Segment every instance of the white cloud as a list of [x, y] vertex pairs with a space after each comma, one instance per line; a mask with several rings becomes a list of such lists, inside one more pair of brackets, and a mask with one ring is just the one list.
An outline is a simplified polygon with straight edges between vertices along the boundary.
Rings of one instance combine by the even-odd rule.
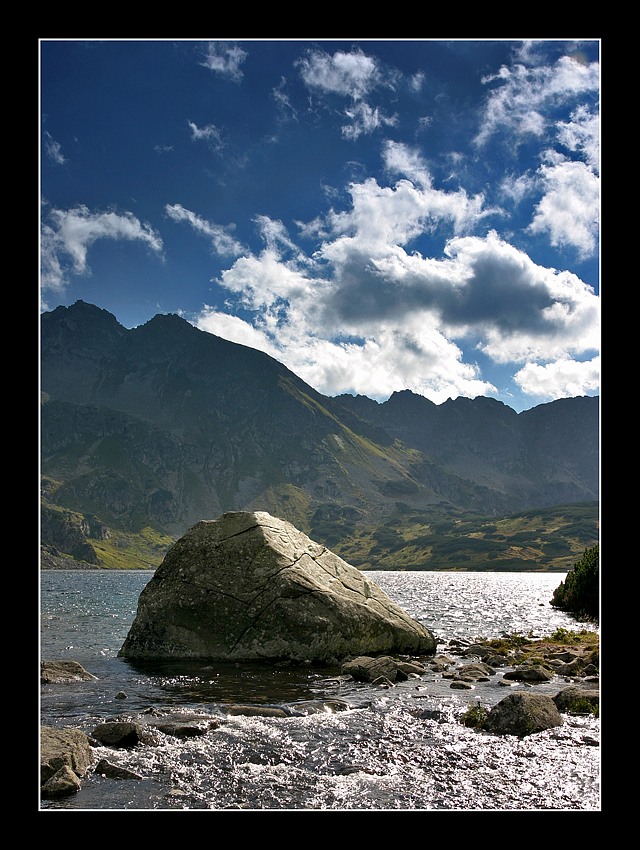
[[592, 113], [588, 107], [584, 105], [579, 107], [572, 113], [570, 122], [560, 122], [556, 125], [558, 142], [569, 150], [583, 155], [588, 166], [598, 173], [600, 160], [600, 123], [599, 116]]
[[[432, 188], [427, 170], [415, 156], [407, 155], [403, 163], [412, 174], [418, 174], [423, 186], [417, 186], [409, 180], [401, 179], [393, 187], [381, 186], [373, 177], [350, 187], [352, 208], [346, 212], [331, 212], [322, 220], [317, 220], [315, 224], [318, 233], [324, 234], [325, 240], [315, 256], [334, 263], [347, 263], [350, 255], [358, 257], [368, 255], [372, 261], [395, 254], [398, 246], [404, 246], [421, 235], [445, 228], [457, 233], [472, 227], [493, 211], [483, 209], [483, 195], [470, 196], [463, 190], [448, 192]], [[388, 146], [386, 151], [393, 151], [393, 169], [398, 170], [403, 161], [399, 153], [402, 146]]]
[[492, 233], [483, 239], [472, 237], [450, 240], [445, 251], [454, 259], [458, 279], [462, 281], [455, 293], [456, 298], [444, 297], [438, 304], [443, 320], [450, 332], [478, 338], [478, 348], [496, 363], [521, 362], [534, 359], [543, 361], [560, 358], [564, 355], [597, 351], [599, 344], [599, 300], [591, 287], [569, 272], [560, 272], [537, 265], [527, 256]]
[[233, 226], [228, 227], [212, 224], [186, 209], [181, 204], [165, 205], [165, 211], [170, 218], [177, 222], [186, 222], [197, 232], [209, 239], [215, 252], [221, 256], [242, 254], [245, 250], [241, 243], [236, 240], [231, 234]]
[[423, 87], [425, 80], [425, 76], [423, 72], [418, 72], [411, 77], [409, 83], [410, 90], [417, 93], [421, 91]]
[[420, 187], [427, 188], [431, 186], [432, 179], [427, 166], [419, 150], [411, 148], [407, 144], [390, 141], [386, 141], [383, 147], [383, 159], [386, 171], [392, 175], [402, 175], [407, 177]]
[[500, 191], [502, 195], [516, 203], [518, 203], [533, 192], [537, 185], [535, 177], [529, 174], [516, 175], [518, 176], [510, 175], [504, 178], [500, 184]]
[[67, 161], [62, 153], [61, 145], [53, 139], [49, 133], [45, 130], [44, 137], [44, 142], [46, 154], [53, 163], [57, 165], [62, 165]]
[[[307, 55], [296, 62], [303, 82], [313, 92], [321, 96], [334, 95], [350, 99], [351, 103], [343, 112], [350, 122], [342, 126], [341, 131], [345, 138], [355, 141], [362, 135], [369, 135], [379, 128], [397, 125], [397, 116], [386, 116], [378, 106], [371, 105], [366, 101], [376, 88], [383, 87], [395, 88], [400, 78], [399, 72], [387, 69], [383, 69], [377, 61], [358, 50], [350, 52], [338, 51], [332, 55], [319, 51], [310, 50]], [[415, 78], [409, 85], [418, 86], [422, 80]]]
[[554, 247], [570, 246], [577, 249], [581, 257], [586, 258], [593, 255], [597, 246], [599, 231], [600, 191], [599, 178], [583, 162], [564, 162], [554, 165], [541, 167], [540, 173], [546, 189], [545, 194], [537, 206], [529, 230], [534, 233], [547, 233]]
[[240, 82], [244, 76], [240, 66], [244, 62], [248, 55], [245, 51], [232, 42], [216, 41], [210, 41], [207, 46], [207, 53], [205, 59], [201, 64], [213, 71], [227, 77], [235, 82]]
[[374, 59], [365, 55], [360, 50], [349, 53], [339, 51], [332, 55], [319, 51], [309, 51], [307, 56], [298, 60], [297, 65], [305, 85], [314, 90], [350, 97], [354, 100], [362, 100], [381, 80], [381, 74]]
[[259, 215], [253, 220], [258, 224], [261, 236], [265, 244], [268, 251], [275, 253], [279, 251], [290, 252], [297, 262], [305, 264], [310, 262], [306, 256], [293, 241], [290, 237], [286, 228], [281, 221], [272, 219], [264, 215]]
[[277, 105], [280, 115], [283, 120], [291, 120], [298, 121], [297, 112], [291, 103], [288, 93], [286, 91], [286, 78], [281, 78], [280, 84], [272, 89], [271, 95]]
[[361, 134], [369, 134], [384, 126], [394, 126], [397, 122], [397, 116], [386, 117], [378, 107], [372, 108], [367, 103], [359, 102], [352, 107], [345, 110], [346, 116], [350, 119], [351, 123], [342, 127], [342, 134], [347, 138], [351, 140], [356, 140]]
[[[483, 219], [482, 198], [470, 199], [465, 193], [434, 190], [424, 163], [415, 153], [400, 146], [387, 146], [388, 165], [417, 174], [423, 186], [419, 187], [405, 179], [388, 188], [371, 179], [351, 186], [351, 209], [333, 213], [305, 230], [307, 237], [314, 232], [323, 238], [317, 251], [309, 258], [299, 250], [281, 223], [262, 217], [258, 219], [267, 248], [260, 254], [240, 256], [216, 281], [250, 317], [229, 322], [207, 307], [197, 324], [271, 354], [320, 391], [330, 395], [345, 392], [361, 393], [381, 400], [394, 391], [408, 388], [439, 403], [450, 397], [488, 395], [498, 390], [483, 378], [478, 365], [462, 355], [461, 340], [497, 364], [527, 365], [518, 373], [524, 391], [553, 372], [549, 364], [597, 353], [599, 345], [599, 301], [591, 288], [572, 274], [542, 267], [491, 231], [485, 237], [454, 236], [445, 241], [440, 259], [405, 250], [406, 243], [444, 226], [454, 233]], [[556, 379], [559, 394], [565, 392]]]
[[277, 346], [273, 344], [263, 332], [239, 317], [219, 311], [208, 305], [204, 305], [202, 311], [197, 317], [196, 326], [200, 329], [236, 343], [264, 352], [277, 359], [281, 353]]
[[140, 241], [157, 254], [162, 255], [163, 244], [159, 235], [150, 225], [142, 223], [131, 213], [102, 212], [92, 213], [84, 204], [69, 210], [50, 209], [47, 217], [48, 221], [43, 220], [41, 231], [41, 285], [43, 289], [63, 291], [68, 281], [68, 274], [83, 275], [90, 274], [87, 258], [88, 250], [97, 239]]
[[584, 362], [566, 358], [543, 365], [539, 364], [528, 364], [515, 374], [514, 379], [524, 392], [532, 396], [546, 400], [587, 395], [599, 389], [600, 381], [600, 358], [595, 356], [592, 360]]
[[264, 312], [263, 318], [279, 314], [284, 307], [290, 313], [296, 303], [308, 304], [314, 283], [292, 265], [285, 264], [274, 249], [266, 249], [258, 256], [249, 255], [238, 258], [231, 268], [223, 271], [218, 283], [238, 296], [244, 308]]
[[207, 125], [203, 127], [198, 127], [193, 121], [188, 121], [192, 136], [192, 141], [205, 141], [213, 150], [220, 150], [224, 147], [221, 135], [220, 130], [212, 124]]
[[544, 113], [555, 104], [570, 101], [583, 93], [598, 93], [600, 81], [599, 62], [585, 63], [569, 56], [563, 56], [552, 66], [529, 68], [520, 63], [510, 67], [503, 66], [497, 74], [485, 77], [483, 83], [500, 84], [490, 92], [481, 122], [481, 129], [475, 140], [478, 145], [484, 144], [494, 133], [507, 131], [520, 136], [530, 135], [541, 136], [549, 126], [549, 118]]

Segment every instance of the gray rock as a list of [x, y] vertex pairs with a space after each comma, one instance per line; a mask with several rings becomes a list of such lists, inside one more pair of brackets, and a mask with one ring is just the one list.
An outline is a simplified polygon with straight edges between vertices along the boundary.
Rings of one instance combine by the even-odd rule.
[[497, 672], [488, 664], [481, 662], [462, 665], [455, 670], [456, 677], [470, 680], [487, 681]]
[[378, 687], [387, 688], [391, 688], [395, 687], [395, 683], [386, 676], [383, 675], [378, 677], [373, 680], [372, 684]]
[[574, 661], [580, 657], [578, 653], [567, 650], [562, 650], [549, 655], [549, 660], [556, 660], [562, 663], [568, 663]]
[[590, 685], [586, 682], [578, 685], [573, 685], [563, 689], [553, 697], [554, 702], [560, 712], [569, 713], [587, 713], [590, 707], [594, 708], [599, 707], [599, 700], [600, 694], [598, 685]]
[[455, 660], [451, 656], [443, 654], [437, 654], [431, 660], [430, 664], [432, 668], [436, 665], [445, 669], [455, 663]]
[[101, 759], [95, 767], [94, 773], [112, 779], [120, 780], [125, 779], [132, 779], [137, 780], [142, 779], [142, 776], [128, 769], [113, 764], [106, 759]]
[[497, 734], [512, 735], [522, 737], [562, 725], [563, 721], [554, 700], [550, 696], [519, 691], [509, 695], [492, 707], [482, 727], [485, 731]]
[[143, 728], [139, 723], [130, 721], [107, 721], [94, 728], [91, 734], [99, 743], [105, 746], [118, 747], [133, 747], [143, 741]]
[[77, 793], [81, 787], [81, 783], [80, 779], [77, 775], [68, 765], [64, 765], [50, 778], [41, 786], [41, 797], [44, 799], [53, 799], [71, 795]]
[[382, 677], [393, 683], [398, 679], [398, 668], [397, 663], [392, 657], [388, 656], [371, 657], [369, 656], [359, 656], [343, 664], [341, 668], [341, 673], [347, 675], [351, 675], [354, 680], [366, 682], [373, 682]]
[[228, 704], [223, 707], [225, 714], [232, 716], [267, 717], [277, 717], [281, 718], [290, 716], [286, 709], [280, 706], [273, 706], [250, 704]]
[[149, 724], [163, 733], [170, 736], [182, 739], [196, 737], [201, 737], [219, 725], [215, 720], [204, 720], [182, 721], [171, 720], [166, 722], [158, 722]]
[[85, 776], [93, 761], [93, 753], [87, 736], [80, 730], [42, 726], [40, 732], [40, 758], [41, 792], [43, 797], [56, 797], [74, 793], [80, 789], [80, 780]]
[[85, 670], [79, 662], [70, 660], [53, 660], [51, 661], [41, 661], [41, 684], [62, 683], [95, 680], [98, 678]]
[[540, 665], [522, 665], [511, 671], [504, 674], [504, 679], [514, 681], [523, 681], [535, 683], [551, 681], [554, 677], [555, 673]]
[[479, 657], [483, 659], [494, 653], [491, 647], [485, 644], [479, 643], [474, 643], [465, 649], [464, 654], [466, 656], [475, 656]]
[[399, 660], [396, 664], [398, 676], [403, 676], [407, 678], [412, 678], [423, 676], [426, 672], [426, 668], [424, 664], [414, 660], [411, 661]]
[[581, 658], [576, 658], [575, 660], [565, 663], [561, 663], [556, 669], [557, 674], [563, 676], [573, 676], [582, 675], [586, 664], [585, 660]]
[[432, 633], [398, 606], [372, 580], [288, 523], [263, 512], [228, 512], [215, 520], [196, 523], [171, 549], [140, 595], [137, 614], [118, 655], [131, 659], [176, 658], [202, 658], [222, 660], [277, 660], [332, 662], [345, 657], [366, 654], [399, 653], [409, 655], [433, 655], [437, 644]]

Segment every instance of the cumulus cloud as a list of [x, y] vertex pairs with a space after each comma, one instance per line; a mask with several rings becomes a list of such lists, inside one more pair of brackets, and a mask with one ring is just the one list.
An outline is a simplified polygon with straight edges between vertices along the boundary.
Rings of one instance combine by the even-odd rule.
[[41, 287], [62, 292], [68, 283], [68, 274], [81, 275], [91, 274], [87, 260], [88, 250], [97, 239], [140, 241], [156, 254], [162, 256], [163, 244], [159, 235], [150, 225], [140, 222], [131, 212], [91, 212], [84, 204], [69, 210], [51, 209], [42, 221], [41, 234]]
[[[246, 317], [226, 316], [207, 307], [196, 320], [198, 326], [269, 353], [324, 393], [354, 392], [383, 400], [394, 391], [408, 388], [439, 403], [450, 397], [488, 395], [498, 390], [483, 378], [478, 363], [463, 355], [461, 344], [496, 363], [519, 365], [518, 382], [524, 391], [540, 393], [546, 380], [547, 392], [561, 395], [582, 378], [581, 389], [590, 388], [593, 374], [584, 367], [568, 368], [582, 357], [598, 354], [599, 301], [592, 289], [573, 274], [543, 267], [490, 230], [485, 236], [458, 236], [484, 218], [483, 197], [470, 198], [462, 191], [447, 192], [434, 188], [426, 166], [415, 151], [391, 145], [386, 150], [389, 171], [414, 174], [419, 184], [402, 177], [394, 186], [382, 186], [372, 178], [350, 187], [351, 207], [340, 212], [332, 211], [304, 229], [306, 238], [315, 233], [319, 247], [310, 257], [302, 253], [282, 223], [261, 216], [258, 221], [266, 248], [259, 254], [245, 253], [214, 282], [229, 293], [229, 307], [235, 305]], [[426, 256], [406, 248], [418, 238], [436, 231], [449, 232], [440, 256]]]
[[577, 249], [581, 257], [586, 258], [595, 254], [599, 233], [600, 190], [599, 179], [583, 162], [562, 162], [558, 164], [541, 167], [540, 172], [545, 188], [545, 194], [537, 205], [529, 230], [534, 233], [548, 233], [551, 244], [556, 247], [569, 246]]
[[208, 69], [228, 78], [235, 82], [240, 82], [244, 76], [241, 66], [246, 59], [248, 54], [236, 44], [231, 42], [217, 41], [212, 41], [207, 44], [207, 52], [205, 57], [201, 64]]
[[443, 301], [440, 307], [443, 321], [454, 335], [460, 332], [477, 337], [479, 349], [497, 363], [520, 362], [533, 359], [546, 360], [562, 357], [565, 352], [580, 353], [597, 350], [599, 343], [599, 300], [591, 287], [569, 272], [560, 272], [537, 265], [526, 255], [490, 232], [484, 239], [470, 237], [451, 240], [446, 247], [446, 253], [452, 257], [460, 280], [455, 299]]
[[277, 359], [281, 353], [277, 346], [259, 329], [241, 318], [228, 313], [222, 312], [208, 305], [204, 305], [197, 319], [197, 328], [221, 337], [229, 341], [262, 351]]
[[599, 389], [600, 383], [600, 360], [599, 356], [587, 361], [581, 361], [565, 358], [544, 365], [534, 363], [528, 364], [515, 374], [514, 380], [525, 393], [543, 400], [549, 400], [586, 395]]

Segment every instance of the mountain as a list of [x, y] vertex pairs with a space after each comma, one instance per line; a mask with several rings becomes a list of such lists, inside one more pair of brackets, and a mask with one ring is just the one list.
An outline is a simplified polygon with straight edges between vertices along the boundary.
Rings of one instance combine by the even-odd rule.
[[80, 301], [41, 315], [41, 459], [43, 514], [64, 513], [63, 520], [42, 522], [43, 543], [61, 549], [57, 539], [44, 539], [44, 530], [73, 525], [75, 515], [88, 527], [117, 529], [124, 536], [150, 534], [159, 550], [202, 518], [214, 518], [228, 510], [263, 510], [285, 519], [338, 552], [361, 536], [362, 545], [351, 561], [374, 567], [367, 555], [381, 526], [411, 517], [423, 529], [427, 518], [468, 515], [498, 517], [565, 504], [591, 503], [587, 513], [596, 517], [599, 494], [599, 398], [562, 399], [519, 414], [497, 400], [460, 398], [437, 405], [409, 391], [394, 394], [382, 404], [361, 396], [324, 397], [276, 360], [263, 353], [198, 330], [177, 315], [158, 315], [142, 326], [125, 330], [109, 312]]

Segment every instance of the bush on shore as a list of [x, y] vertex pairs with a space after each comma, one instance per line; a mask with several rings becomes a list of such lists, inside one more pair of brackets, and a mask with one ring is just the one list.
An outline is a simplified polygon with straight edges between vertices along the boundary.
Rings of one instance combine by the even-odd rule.
[[581, 559], [567, 575], [565, 581], [561, 582], [554, 592], [550, 604], [555, 607], [577, 615], [591, 617], [595, 619], [599, 619], [599, 545], [590, 549], [586, 549]]

